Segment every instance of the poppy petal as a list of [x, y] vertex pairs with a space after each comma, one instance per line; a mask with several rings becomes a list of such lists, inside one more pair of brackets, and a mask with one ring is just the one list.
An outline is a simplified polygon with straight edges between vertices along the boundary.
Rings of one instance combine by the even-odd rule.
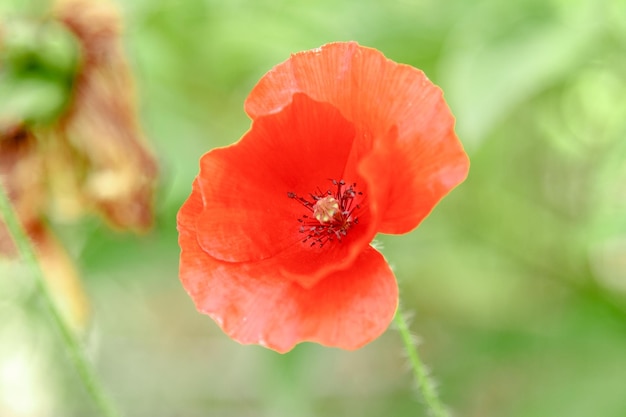
[[203, 249], [212, 256], [225, 261], [237, 262], [267, 259], [300, 241], [298, 220], [303, 207], [288, 196], [289, 191], [304, 196], [329, 183], [328, 178], [341, 179], [354, 136], [354, 128], [331, 105], [318, 103], [299, 93], [281, 112], [257, 119], [248, 133], [236, 144], [209, 152], [202, 157], [199, 183], [204, 203], [204, 209], [198, 220], [199, 241]]
[[[358, 170], [364, 178], [378, 178], [377, 188], [372, 187], [372, 199], [377, 202], [376, 210], [381, 219], [378, 230], [380, 233], [401, 234], [411, 231], [426, 217], [443, 197], [466, 178], [469, 167], [469, 160], [459, 142], [433, 135], [431, 141], [415, 141], [411, 142], [391, 141], [376, 147], [374, 151], [362, 160]], [[451, 137], [455, 139], [454, 132], [450, 130]], [[390, 160], [395, 161], [391, 165]]]
[[[329, 245], [322, 248], [314, 248], [304, 243], [298, 220], [309, 211], [297, 201], [288, 197], [289, 191], [305, 197], [321, 187], [333, 186], [329, 179], [342, 180], [355, 134], [353, 127], [329, 104], [316, 102], [304, 95], [298, 93], [289, 105], [278, 113], [254, 120], [252, 129], [235, 145], [211, 151], [202, 157], [198, 185], [204, 202], [202, 211], [196, 219], [199, 244], [205, 252], [216, 259], [232, 262], [256, 261], [270, 258], [286, 275], [290, 274], [304, 286], [310, 286], [333, 270], [348, 267], [375, 235], [377, 223], [369, 214], [365, 205], [362, 209], [361, 218], [363, 226], [354, 228], [341, 244]], [[367, 184], [353, 176], [350, 181], [360, 181], [361, 190], [367, 191]]]
[[368, 180], [372, 177], [377, 178], [376, 196], [384, 200], [372, 202], [376, 206], [380, 206], [382, 221], [379, 231], [385, 233], [405, 233], [416, 227], [444, 195], [465, 178], [469, 165], [463, 149], [454, 132], [454, 119], [443, 97], [441, 90], [430, 82], [423, 72], [407, 65], [398, 64], [387, 59], [377, 50], [360, 46], [354, 42], [328, 44], [320, 48], [295, 54], [266, 74], [253, 89], [245, 103], [245, 110], [253, 119], [279, 111], [290, 102], [294, 93], [303, 92], [315, 100], [332, 104], [354, 125], [359, 133], [355, 143], [358, 153], [365, 155], [369, 149], [378, 152], [360, 166], [360, 174]]
[[388, 326], [397, 307], [398, 291], [394, 275], [381, 254], [368, 246], [358, 257], [349, 270], [336, 271], [308, 289], [286, 279], [265, 262], [243, 263], [230, 263], [217, 260], [206, 254], [196, 241], [195, 218], [203, 210], [200, 194], [196, 191], [184, 204], [178, 215], [179, 242], [182, 249], [180, 267], [180, 277], [183, 285], [194, 301], [198, 310], [211, 316], [230, 337], [244, 344], [260, 344], [280, 352], [287, 352], [300, 342], [311, 341], [325, 345], [347, 349], [356, 349], [378, 337]]

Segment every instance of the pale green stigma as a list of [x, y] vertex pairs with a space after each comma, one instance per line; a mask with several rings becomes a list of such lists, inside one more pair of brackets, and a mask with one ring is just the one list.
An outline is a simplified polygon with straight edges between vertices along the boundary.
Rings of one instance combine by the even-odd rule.
[[339, 202], [332, 196], [327, 196], [318, 200], [313, 207], [313, 214], [316, 219], [322, 224], [332, 221], [336, 214], [339, 212], [340, 208]]

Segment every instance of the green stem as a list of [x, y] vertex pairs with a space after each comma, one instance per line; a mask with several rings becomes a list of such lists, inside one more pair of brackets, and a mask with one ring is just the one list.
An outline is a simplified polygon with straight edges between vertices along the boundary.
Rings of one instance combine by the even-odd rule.
[[88, 359], [83, 347], [69, 325], [65, 320], [53, 299], [29, 239], [23, 229], [12, 207], [9, 198], [0, 183], [0, 216], [3, 218], [10, 235], [13, 239], [22, 260], [29, 269], [36, 282], [36, 286], [46, 306], [55, 325], [60, 332], [68, 355], [73, 363], [85, 388], [92, 398], [102, 415], [106, 417], [117, 417], [121, 416], [105, 394]]
[[433, 382], [428, 375], [425, 367], [421, 361], [415, 344], [407, 323], [399, 307], [394, 319], [397, 328], [402, 338], [405, 349], [409, 358], [417, 386], [428, 409], [431, 415], [435, 417], [449, 417], [450, 415], [441, 402], [438, 396]]

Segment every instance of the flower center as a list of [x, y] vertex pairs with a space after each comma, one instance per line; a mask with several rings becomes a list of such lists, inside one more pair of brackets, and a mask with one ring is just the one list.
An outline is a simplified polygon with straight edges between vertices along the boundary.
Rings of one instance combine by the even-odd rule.
[[364, 193], [356, 191], [356, 183], [347, 186], [344, 180], [330, 180], [335, 187], [334, 191], [329, 189], [323, 193], [318, 187], [317, 192], [309, 194], [309, 199], [299, 196], [291, 191], [287, 193], [288, 197], [297, 201], [309, 210], [313, 216], [306, 214], [297, 219], [300, 224], [299, 232], [304, 236], [302, 243], [310, 243], [311, 247], [317, 246], [321, 248], [328, 242], [336, 241], [341, 242], [351, 228], [359, 222], [355, 210], [360, 209], [360, 205], [356, 203], [355, 199]]
[[339, 203], [333, 196], [327, 196], [320, 199], [314, 204], [313, 209], [313, 214], [316, 219], [322, 224], [331, 222], [336, 214], [338, 214], [340, 208]]

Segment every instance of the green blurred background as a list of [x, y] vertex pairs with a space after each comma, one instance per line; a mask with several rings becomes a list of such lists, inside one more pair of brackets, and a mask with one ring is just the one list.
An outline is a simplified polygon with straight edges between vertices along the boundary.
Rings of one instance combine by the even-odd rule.
[[[93, 323], [87, 337], [89, 350], [110, 393], [127, 416], [180, 417], [311, 416], [422, 416], [426, 414], [413, 384], [399, 336], [392, 328], [376, 341], [353, 353], [305, 343], [283, 356], [257, 346], [241, 346], [227, 338], [209, 318], [198, 314], [177, 279], [178, 249], [174, 215], [190, 191], [201, 153], [236, 141], [250, 126], [242, 105], [250, 89], [265, 72], [294, 52], [338, 40], [354, 40], [382, 51], [388, 58], [420, 68], [442, 89], [457, 119], [457, 132], [472, 160], [470, 176], [433, 211], [417, 230], [405, 236], [379, 236], [386, 257], [396, 270], [404, 309], [414, 313], [411, 328], [421, 339], [420, 351], [438, 383], [441, 397], [458, 416], [511, 416], [626, 417], [626, 2], [619, 0], [457, 0], [319, 1], [255, 0], [119, 1], [125, 21], [124, 43], [137, 82], [143, 128], [156, 148], [162, 171], [157, 202], [157, 221], [153, 232], [141, 237], [112, 232], [96, 219], [54, 226], [80, 267], [93, 309]], [[96, 414], [24, 269], [4, 261], [0, 266], [0, 415], [4, 417], [90, 416]], [[2, 0], [3, 17], [40, 13], [45, 2]]]

